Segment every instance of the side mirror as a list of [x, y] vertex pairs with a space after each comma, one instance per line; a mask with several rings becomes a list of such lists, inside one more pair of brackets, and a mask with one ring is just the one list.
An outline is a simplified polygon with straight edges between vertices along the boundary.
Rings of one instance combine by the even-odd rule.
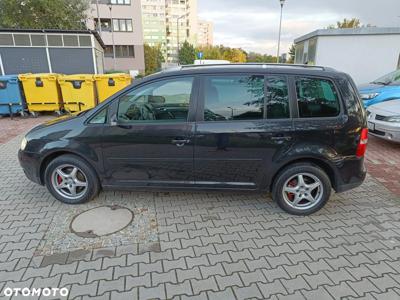
[[110, 122], [110, 126], [115, 126], [119, 127], [123, 129], [131, 129], [132, 127], [133, 126], [129, 125], [122, 124], [118, 122], [116, 114], [114, 114], [111, 118]]

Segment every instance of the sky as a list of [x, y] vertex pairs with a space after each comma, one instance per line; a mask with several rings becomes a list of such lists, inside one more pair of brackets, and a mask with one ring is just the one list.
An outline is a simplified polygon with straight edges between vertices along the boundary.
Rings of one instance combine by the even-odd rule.
[[[212, 21], [214, 25], [214, 45], [221, 44], [232, 47], [239, 47], [247, 51], [252, 51], [269, 54], [276, 55], [280, 12], [279, 0], [198, 0], [199, 18]], [[315, 30], [324, 28], [345, 18], [359, 18], [363, 24], [369, 24], [380, 27], [400, 27], [400, 0], [286, 0], [283, 11], [281, 52], [287, 52], [295, 38]]]

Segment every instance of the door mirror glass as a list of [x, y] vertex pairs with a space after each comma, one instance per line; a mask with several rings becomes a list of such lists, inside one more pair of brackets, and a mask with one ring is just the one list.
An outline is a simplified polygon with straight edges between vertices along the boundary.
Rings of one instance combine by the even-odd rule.
[[118, 108], [118, 122], [155, 122], [159, 121], [166, 122], [178, 122], [187, 121], [188, 114], [193, 82], [193, 77], [182, 77], [173, 79], [158, 81], [133, 90], [130, 92], [120, 97]]

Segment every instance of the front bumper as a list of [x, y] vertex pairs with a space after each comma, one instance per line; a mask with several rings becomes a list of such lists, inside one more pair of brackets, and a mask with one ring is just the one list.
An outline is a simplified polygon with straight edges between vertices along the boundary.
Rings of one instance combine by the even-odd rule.
[[374, 136], [390, 141], [400, 143], [400, 127], [399, 127], [398, 123], [392, 123], [383, 121], [373, 120], [368, 120], [368, 123], [369, 133]]
[[43, 185], [40, 175], [40, 160], [37, 154], [19, 150], [18, 155], [19, 162], [27, 178], [35, 183]]

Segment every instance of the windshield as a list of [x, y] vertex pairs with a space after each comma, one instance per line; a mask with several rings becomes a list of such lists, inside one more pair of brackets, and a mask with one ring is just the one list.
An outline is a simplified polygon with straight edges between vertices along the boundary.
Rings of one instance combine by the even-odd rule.
[[373, 81], [372, 83], [379, 84], [387, 85], [396, 82], [400, 82], [400, 69], [395, 71], [381, 77]]

